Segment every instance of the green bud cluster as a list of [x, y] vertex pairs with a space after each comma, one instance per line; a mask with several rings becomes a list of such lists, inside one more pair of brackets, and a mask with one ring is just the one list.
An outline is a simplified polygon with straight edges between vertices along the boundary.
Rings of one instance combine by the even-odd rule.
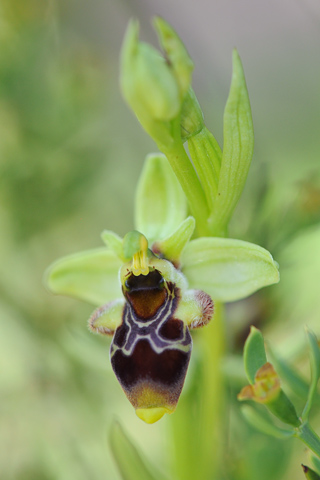
[[162, 57], [160, 53], [150, 45], [139, 41], [139, 27], [136, 21], [131, 22], [127, 31], [122, 51], [121, 68], [122, 66], [121, 81], [123, 95], [145, 129], [158, 145], [169, 145], [173, 140], [173, 127], [172, 122], [179, 117], [184, 100], [190, 86], [193, 64], [184, 46], [172, 28], [161, 18], [155, 18], [155, 26], [166, 57]]
[[[238, 53], [234, 50], [233, 59], [233, 73], [230, 92], [224, 115], [224, 139], [223, 152], [214, 137], [205, 125], [202, 111], [196, 96], [191, 86], [193, 63], [183, 43], [171, 26], [158, 16], [154, 23], [163, 52], [163, 56], [151, 46], [139, 41], [139, 29], [137, 21], [130, 22], [123, 45], [121, 63], [121, 82], [123, 95], [143, 127], [156, 143], [158, 147], [168, 158], [189, 202], [191, 212], [195, 218], [197, 233], [201, 235], [226, 236], [229, 221], [242, 192], [245, 183], [253, 152], [253, 131], [250, 106], [243, 70]], [[183, 142], [188, 142], [190, 159], [183, 147]]]

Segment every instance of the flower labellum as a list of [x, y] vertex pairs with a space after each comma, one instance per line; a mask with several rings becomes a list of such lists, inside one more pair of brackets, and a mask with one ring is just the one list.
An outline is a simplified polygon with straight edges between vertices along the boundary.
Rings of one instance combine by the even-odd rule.
[[96, 310], [88, 321], [90, 329], [99, 333], [113, 335], [110, 351], [111, 364], [117, 378], [127, 397], [135, 409], [138, 416], [147, 423], [154, 423], [166, 413], [170, 414], [175, 410], [185, 379], [192, 349], [192, 340], [188, 327], [196, 328], [206, 324], [213, 316], [213, 303], [210, 297], [202, 291], [186, 290], [187, 284], [185, 277], [170, 261], [156, 257], [148, 247], [147, 239], [139, 232], [133, 231], [126, 235], [123, 241], [124, 256], [132, 255], [132, 259], [120, 268], [120, 277], [124, 301], [113, 301]]

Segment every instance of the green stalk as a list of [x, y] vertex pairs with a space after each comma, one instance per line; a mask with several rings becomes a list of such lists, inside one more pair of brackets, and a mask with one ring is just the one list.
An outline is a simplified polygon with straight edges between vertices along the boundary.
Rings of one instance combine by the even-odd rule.
[[318, 435], [313, 430], [308, 422], [307, 422], [303, 424], [297, 430], [296, 437], [300, 438], [310, 449], [311, 450], [320, 458], [320, 439]]
[[177, 177], [188, 200], [191, 212], [196, 221], [198, 236], [204, 236], [207, 232], [207, 221], [209, 214], [209, 210], [206, 197], [196, 172], [184, 148], [180, 135], [180, 117], [173, 123], [173, 135], [176, 140], [169, 145], [171, 146], [158, 144], [159, 149], [165, 154], [169, 161], [173, 170]]
[[223, 446], [223, 427], [225, 398], [221, 362], [225, 348], [225, 337], [223, 313], [223, 304], [215, 304], [215, 314], [211, 323], [202, 331], [196, 334], [195, 342], [196, 348], [193, 359], [193, 372], [192, 379], [186, 386], [186, 390], [179, 401], [178, 407], [171, 419], [173, 444], [171, 449], [173, 464], [173, 479], [178, 480], [193, 480], [197, 478], [204, 480], [212, 480], [218, 477]]
[[215, 314], [213, 319], [201, 336], [202, 369], [202, 382], [199, 417], [198, 471], [197, 478], [208, 480], [217, 478], [219, 472], [224, 440], [223, 428], [225, 395], [221, 363], [225, 350], [224, 310], [224, 306], [220, 303], [215, 303]]

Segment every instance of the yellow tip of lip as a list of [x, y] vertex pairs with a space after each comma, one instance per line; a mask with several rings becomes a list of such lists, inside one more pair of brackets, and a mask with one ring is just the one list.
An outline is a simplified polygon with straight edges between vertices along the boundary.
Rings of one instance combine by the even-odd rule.
[[171, 414], [174, 411], [170, 409], [165, 407], [153, 407], [151, 408], [140, 408], [136, 409], [136, 415], [142, 420], [146, 423], [151, 424], [155, 423], [163, 417], [165, 413]]

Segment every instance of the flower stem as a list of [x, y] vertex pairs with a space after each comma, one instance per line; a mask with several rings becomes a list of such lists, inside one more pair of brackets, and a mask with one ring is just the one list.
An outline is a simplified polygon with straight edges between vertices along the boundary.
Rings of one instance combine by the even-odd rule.
[[208, 326], [201, 336], [202, 370], [201, 406], [199, 414], [199, 439], [198, 478], [209, 480], [217, 477], [220, 465], [220, 459], [222, 455], [224, 426], [223, 428], [225, 396], [222, 371], [221, 370], [221, 360], [225, 350], [224, 307], [222, 303], [215, 303], [215, 314], [213, 320]]
[[191, 212], [195, 219], [198, 236], [203, 236], [208, 233], [207, 222], [209, 215], [209, 210], [205, 194], [193, 165], [188, 156], [184, 148], [180, 135], [180, 119], [177, 120], [173, 126], [173, 135], [176, 140], [169, 145], [158, 144], [159, 149], [165, 154], [169, 161], [173, 170], [177, 177], [188, 200]]
[[174, 475], [175, 480], [193, 480], [197, 478], [204, 480], [211, 480], [217, 477], [220, 467], [221, 451], [223, 447], [223, 435], [224, 405], [225, 401], [223, 378], [220, 367], [225, 347], [225, 335], [223, 317], [223, 304], [215, 304], [215, 314], [211, 323], [201, 332], [195, 334], [195, 347], [191, 377], [181, 398], [176, 412], [171, 418], [173, 433], [173, 441], [172, 452]]
[[310, 449], [311, 450], [320, 458], [320, 440], [319, 436], [315, 433], [308, 422], [307, 422], [303, 424], [297, 429], [296, 437], [300, 438]]

